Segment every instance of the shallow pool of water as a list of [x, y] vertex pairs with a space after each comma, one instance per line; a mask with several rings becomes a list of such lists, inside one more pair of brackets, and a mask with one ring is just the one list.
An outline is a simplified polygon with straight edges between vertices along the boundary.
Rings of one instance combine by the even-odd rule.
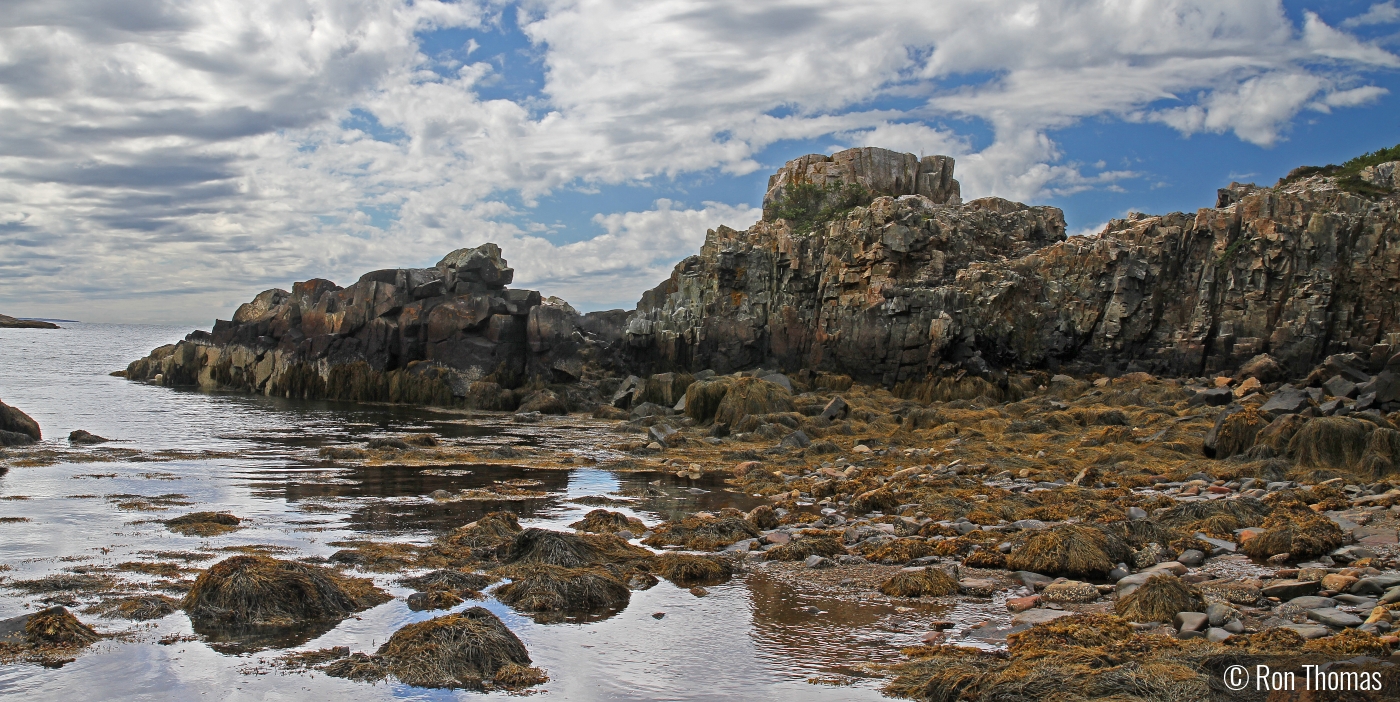
[[[54, 464], [13, 468], [0, 478], [0, 564], [10, 567], [0, 585], [0, 618], [26, 613], [50, 601], [63, 602], [103, 633], [115, 634], [57, 670], [30, 665], [0, 666], [0, 694], [70, 700], [141, 699], [476, 699], [481, 693], [428, 690], [396, 684], [367, 684], [280, 669], [274, 660], [289, 646], [302, 651], [346, 644], [354, 651], [373, 651], [402, 625], [441, 614], [409, 611], [393, 575], [372, 576], [398, 598], [323, 631], [309, 631], [257, 653], [233, 653], [195, 636], [182, 612], [142, 624], [80, 613], [95, 600], [80, 594], [26, 593], [7, 584], [57, 573], [97, 573], [115, 577], [128, 591], [151, 591], [166, 575], [120, 569], [123, 564], [159, 561], [204, 568], [241, 546], [259, 545], [293, 558], [330, 556], [338, 541], [363, 539], [423, 542], [499, 508], [515, 511], [526, 525], [562, 528], [594, 507], [570, 501], [587, 496], [637, 495], [616, 509], [653, 523], [690, 511], [756, 504], [727, 490], [718, 477], [692, 481], [655, 473], [620, 473], [589, 465], [563, 470], [476, 463], [447, 466], [338, 466], [317, 457], [319, 447], [355, 444], [375, 435], [428, 432], [466, 447], [513, 445], [590, 457], [604, 455], [610, 438], [596, 421], [573, 418], [519, 426], [503, 416], [349, 404], [301, 402], [166, 389], [126, 381], [107, 374], [184, 332], [168, 327], [76, 324], [61, 330], [0, 330], [0, 399], [31, 414], [45, 430], [45, 446], [68, 456]], [[856, 664], [897, 660], [899, 646], [914, 644], [922, 631], [890, 604], [798, 594], [760, 566], [700, 597], [666, 582], [634, 594], [626, 610], [598, 622], [539, 624], [491, 599], [484, 601], [521, 639], [551, 680], [536, 691], [568, 700], [880, 699], [875, 681], [847, 676], [855, 685], [810, 684], [809, 679], [853, 674]], [[64, 437], [79, 427], [116, 440], [107, 447], [186, 452], [173, 461], [79, 461]], [[155, 521], [198, 510], [230, 511], [247, 521], [239, 531], [208, 538], [177, 535]], [[533, 480], [544, 497], [520, 501], [441, 501], [428, 496], [438, 489], [454, 492], [517, 479]], [[171, 553], [215, 555], [185, 563]]]

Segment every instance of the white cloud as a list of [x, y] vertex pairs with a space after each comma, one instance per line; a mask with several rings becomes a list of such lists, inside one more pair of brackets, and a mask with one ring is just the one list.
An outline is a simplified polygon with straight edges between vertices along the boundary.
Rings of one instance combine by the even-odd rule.
[[1342, 26], [1350, 28], [1366, 26], [1400, 23], [1400, 7], [1397, 7], [1396, 0], [1390, 0], [1386, 2], [1373, 4], [1365, 13], [1348, 19], [1343, 22]]
[[[791, 139], [957, 155], [965, 197], [994, 194], [1026, 201], [1116, 185], [1141, 174], [1069, 162], [1049, 134], [1091, 116], [1161, 122], [1185, 134], [1231, 132], [1261, 146], [1278, 142], [1301, 109], [1342, 109], [1375, 101], [1384, 91], [1365, 82], [1367, 70], [1397, 67], [1396, 56], [1308, 15], [1295, 25], [1276, 0], [1091, 3], [1012, 0], [847, 3], [834, 0], [533, 0], [518, 21], [544, 71], [543, 91], [516, 100], [482, 100], [479, 90], [502, 82], [501, 67], [471, 38], [463, 65], [423, 55], [415, 33], [445, 27], [490, 29], [504, 8], [495, 1], [389, 0], [13, 0], [0, 20], [0, 280], [0, 311], [130, 319], [204, 319], [229, 310], [258, 288], [318, 275], [344, 282], [369, 268], [428, 263], [452, 248], [496, 239], [526, 283], [599, 304], [635, 299], [720, 221], [742, 228], [757, 216], [749, 205], [710, 203], [692, 210], [660, 201], [651, 211], [617, 213], [600, 203], [600, 236], [576, 244], [554, 245], [531, 208], [557, 189], [651, 184], [695, 173], [747, 174], [776, 164], [759, 163], [764, 148]], [[991, 145], [974, 150], [972, 139], [944, 118], [973, 118], [992, 128]], [[370, 115], [402, 139], [378, 142], [351, 112]], [[1382, 18], [1393, 3], [1373, 6], [1364, 17]]]

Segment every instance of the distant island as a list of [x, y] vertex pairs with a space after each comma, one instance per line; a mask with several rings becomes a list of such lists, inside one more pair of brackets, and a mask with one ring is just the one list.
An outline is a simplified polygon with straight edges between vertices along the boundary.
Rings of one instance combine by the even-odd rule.
[[60, 329], [58, 325], [50, 322], [37, 320], [19, 319], [5, 315], [0, 314], [0, 328], [20, 328], [43, 329]]

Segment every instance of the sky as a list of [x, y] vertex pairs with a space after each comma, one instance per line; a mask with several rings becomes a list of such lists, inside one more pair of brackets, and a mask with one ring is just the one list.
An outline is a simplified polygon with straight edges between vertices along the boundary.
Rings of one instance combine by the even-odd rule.
[[1335, 163], [1400, 141], [1400, 1], [1146, 0], [922, 0], [530, 0], [6, 0], [0, 19], [0, 314], [100, 322], [175, 323], [207, 327], [262, 290], [320, 276], [346, 286], [371, 269], [430, 266], [451, 250], [495, 241], [516, 271], [515, 285], [566, 298], [582, 310], [630, 308], [719, 224], [743, 229], [757, 220], [767, 176], [789, 159], [864, 145], [955, 157], [964, 200], [991, 195], [1064, 209], [1071, 234], [1091, 234], [1127, 212], [1191, 211], [1214, 204], [1214, 191], [1232, 181], [1271, 184], [1296, 165]]

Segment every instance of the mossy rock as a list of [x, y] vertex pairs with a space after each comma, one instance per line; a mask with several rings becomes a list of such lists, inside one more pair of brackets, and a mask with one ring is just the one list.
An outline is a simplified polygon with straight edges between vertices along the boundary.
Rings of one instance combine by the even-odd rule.
[[939, 597], [958, 593], [958, 581], [942, 569], [932, 567], [904, 569], [882, 583], [879, 587], [880, 592], [891, 597]]
[[369, 580], [343, 576], [332, 570], [308, 564], [255, 555], [239, 555], [219, 562], [200, 575], [182, 601], [181, 608], [197, 623], [260, 626], [287, 626], [315, 620], [339, 620], [392, 598], [376, 587]]
[[1150, 577], [1146, 582], [1128, 594], [1120, 597], [1115, 604], [1115, 613], [1128, 620], [1138, 622], [1170, 622], [1178, 612], [1200, 612], [1205, 604], [1200, 596], [1174, 575], [1164, 573]]
[[1131, 551], [1121, 539], [1103, 529], [1076, 524], [1065, 524], [1054, 527], [1030, 532], [1016, 540], [1007, 559], [1008, 569], [1023, 570], [1049, 575], [1076, 578], [1102, 578], [1119, 563], [1131, 558]]
[[1375, 429], [1375, 425], [1362, 420], [1345, 417], [1317, 417], [1307, 421], [1290, 440], [1287, 453], [1296, 460], [1300, 468], [1331, 469], [1351, 472], [1358, 467], [1366, 450], [1369, 434]]

